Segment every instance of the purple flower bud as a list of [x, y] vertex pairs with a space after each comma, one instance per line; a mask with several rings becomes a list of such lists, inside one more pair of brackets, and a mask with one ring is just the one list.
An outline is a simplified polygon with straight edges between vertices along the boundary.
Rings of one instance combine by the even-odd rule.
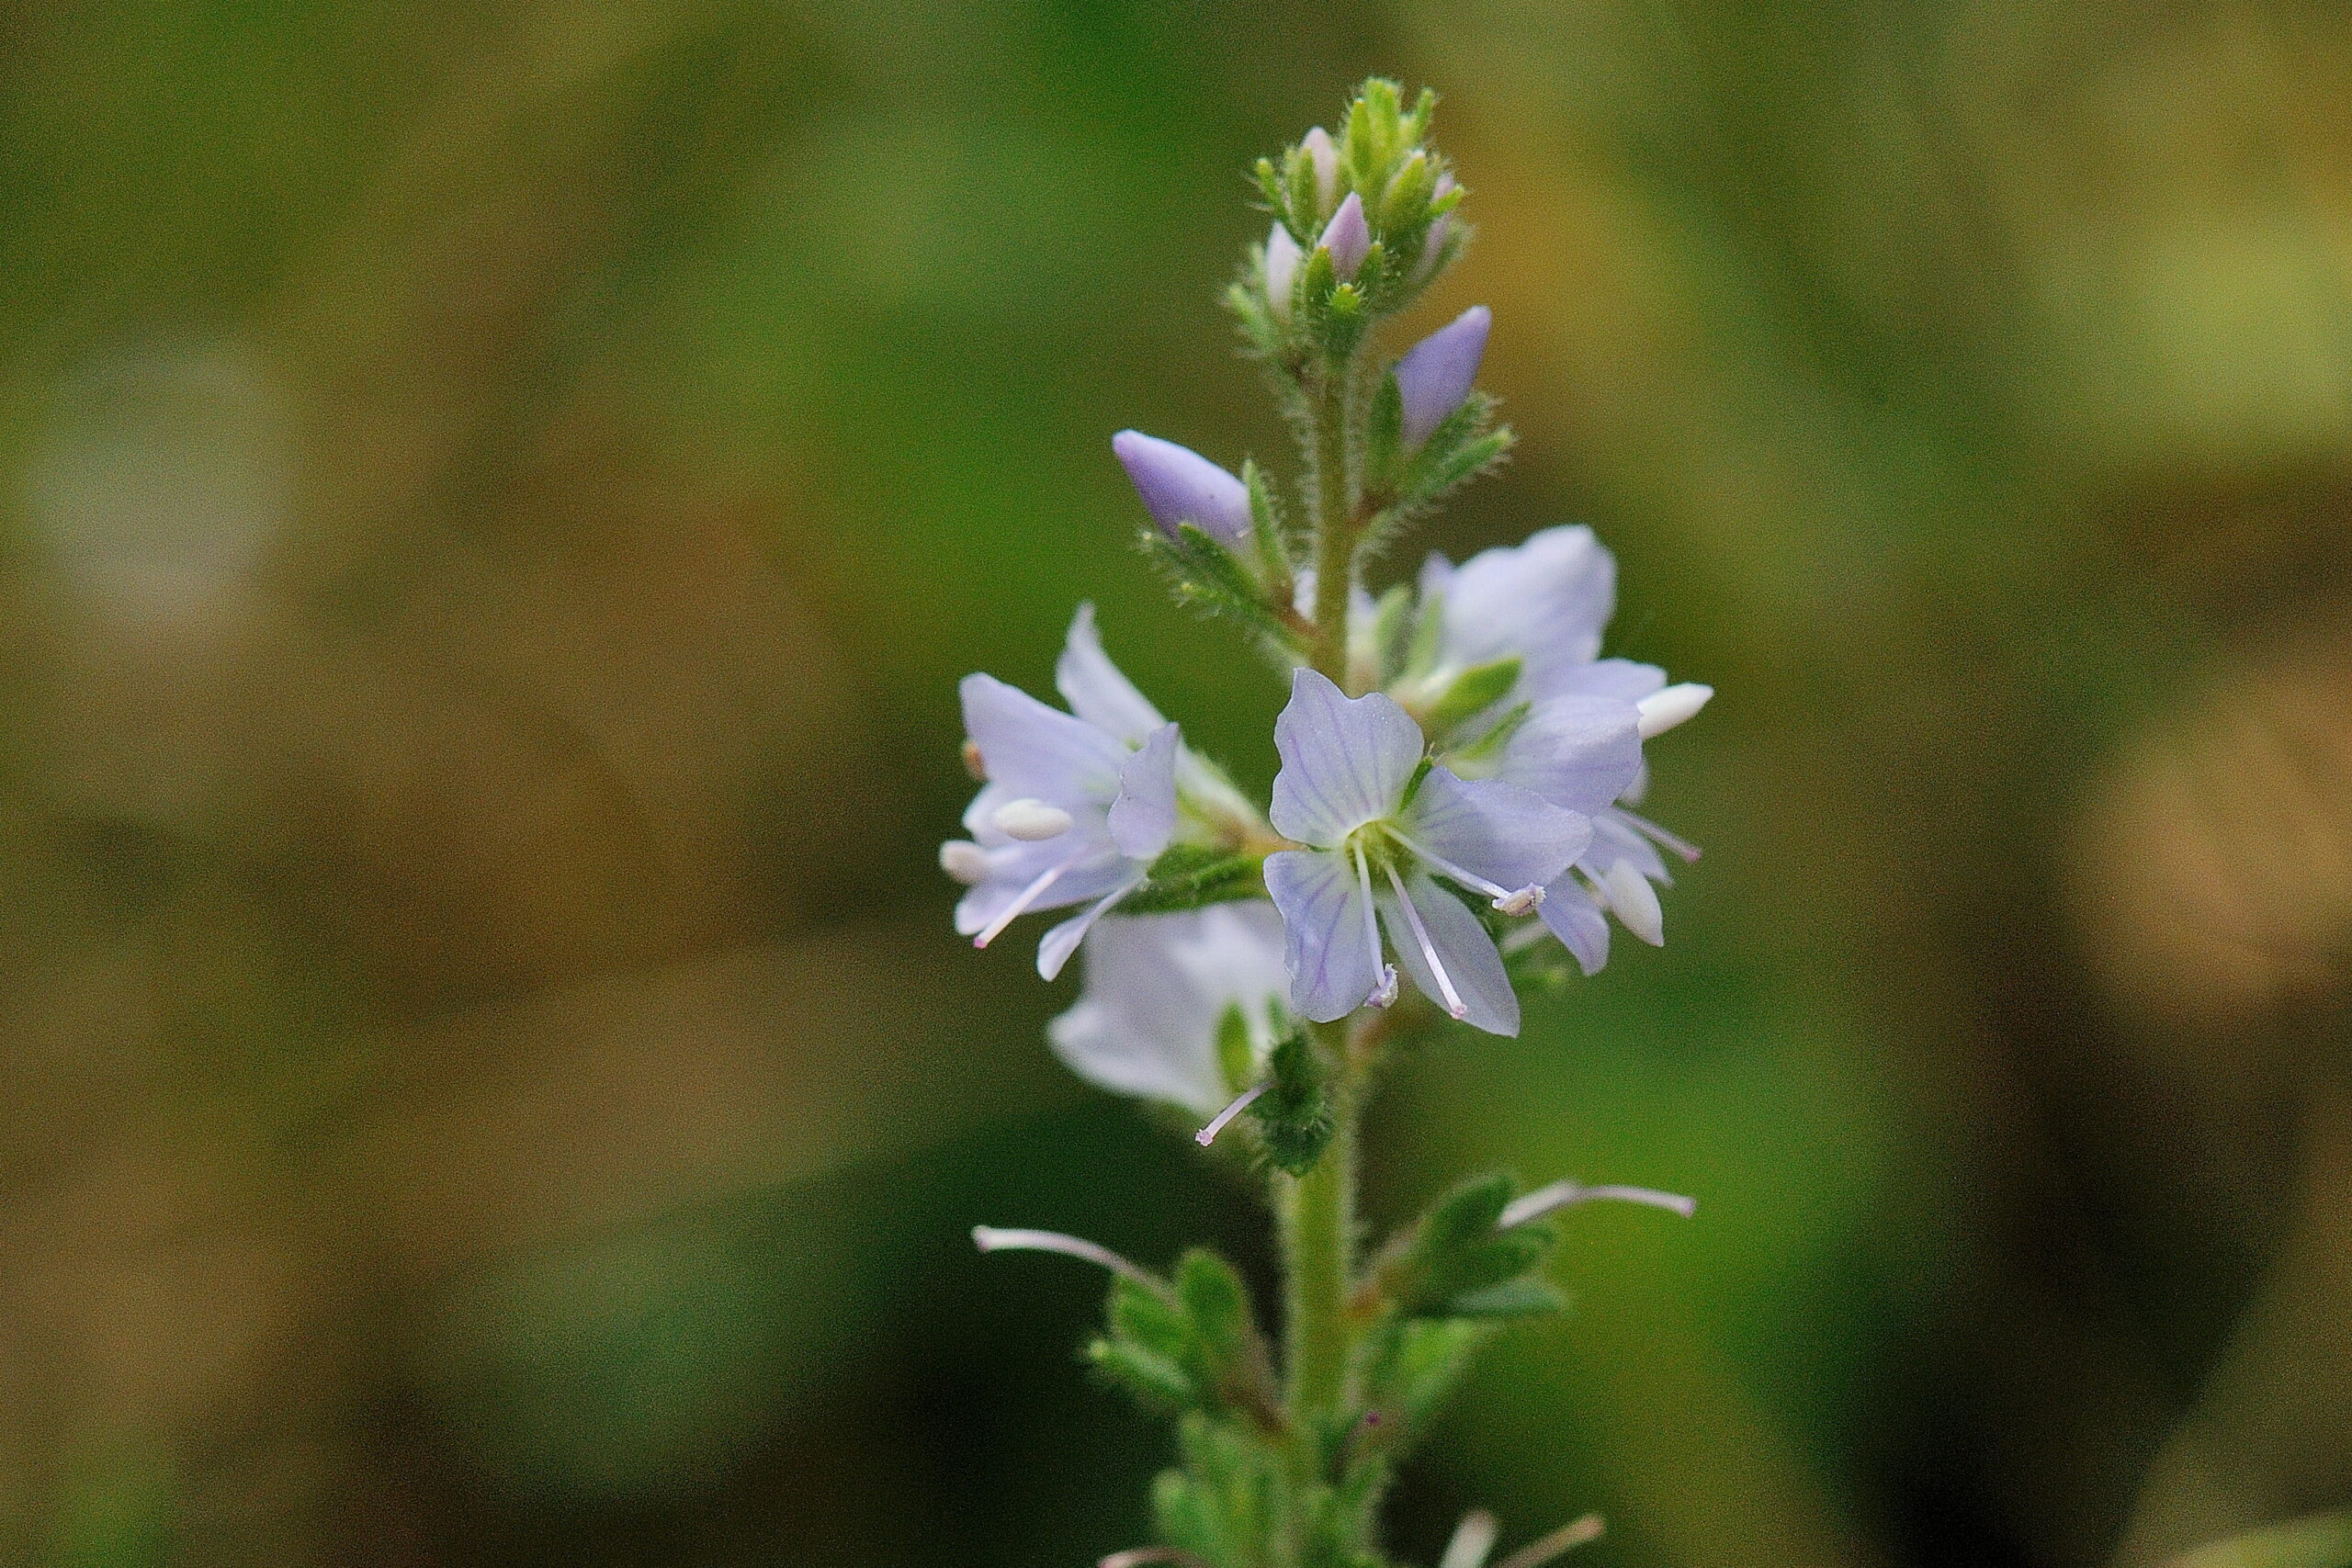
[[1272, 226], [1264, 252], [1264, 273], [1270, 307], [1277, 319], [1287, 320], [1296, 275], [1303, 259], [1303, 253], [1284, 224], [1278, 220]]
[[1339, 182], [1339, 152], [1332, 140], [1322, 127], [1312, 128], [1303, 140], [1302, 146], [1315, 171], [1318, 213], [1331, 205], [1336, 198]]
[[1489, 332], [1492, 315], [1486, 306], [1475, 306], [1415, 345], [1394, 367], [1403, 404], [1402, 433], [1408, 446], [1419, 446], [1436, 427], [1461, 406], [1472, 389]]
[[1172, 538], [1188, 521], [1227, 546], [1238, 545], [1251, 526], [1249, 494], [1241, 479], [1190, 448], [1130, 429], [1115, 434], [1112, 445], [1156, 523]]
[[[1434, 273], [1453, 226], [1453, 215], [1449, 212], [1441, 215], [1431, 222], [1427, 231], [1421, 255], [1417, 263], [1414, 276], [1416, 282], [1424, 281]], [[1455, 177], [1448, 171], [1438, 177], [1431, 194], [1432, 202], [1455, 189]]]
[[1342, 281], [1352, 279], [1371, 247], [1371, 236], [1360, 196], [1351, 191], [1317, 240], [1319, 246], [1329, 250], [1337, 275]]

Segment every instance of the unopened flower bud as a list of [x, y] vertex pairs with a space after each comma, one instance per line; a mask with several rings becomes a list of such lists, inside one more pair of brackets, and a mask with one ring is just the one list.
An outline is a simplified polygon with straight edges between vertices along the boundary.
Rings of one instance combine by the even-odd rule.
[[986, 877], [988, 868], [985, 851], [978, 844], [969, 840], [951, 840], [942, 843], [939, 850], [939, 862], [942, 871], [963, 886], [976, 886]]
[[[1416, 265], [1414, 277], [1416, 282], [1426, 281], [1435, 271], [1453, 227], [1452, 213], [1440, 214], [1429, 226], [1420, 256]], [[1456, 183], [1452, 173], [1440, 174], [1432, 190], [1432, 202], [1453, 190]]]
[[1241, 479], [1193, 450], [1173, 443], [1128, 429], [1114, 435], [1112, 446], [1156, 523], [1172, 538], [1184, 523], [1191, 523], [1224, 545], [1237, 545], [1250, 531], [1251, 519], [1248, 491]]
[[1686, 682], [1668, 686], [1637, 702], [1639, 737], [1646, 740], [1668, 730], [1694, 716], [1704, 707], [1713, 694], [1711, 685]]
[[996, 809], [991, 818], [992, 825], [1013, 839], [1032, 842], [1049, 840], [1068, 831], [1075, 821], [1070, 812], [1037, 799], [1024, 797], [1009, 802]]
[[1601, 879], [1601, 888], [1613, 912], [1631, 933], [1653, 946], [1663, 946], [1662, 909], [1653, 886], [1630, 860], [1619, 860], [1610, 866]]
[[1338, 148], [1325, 130], [1318, 126], [1309, 130], [1301, 144], [1315, 171], [1318, 212], [1330, 208], [1337, 197], [1340, 172], [1340, 160]]
[[1278, 220], [1273, 225], [1265, 247], [1264, 259], [1265, 282], [1269, 306], [1277, 319], [1287, 320], [1297, 271], [1304, 258], [1301, 249], [1283, 223]]
[[1372, 240], [1361, 197], [1351, 191], [1319, 236], [1318, 244], [1330, 252], [1335, 273], [1343, 282], [1353, 278], [1368, 253]]
[[1421, 340], [1399, 360], [1395, 370], [1402, 400], [1402, 435], [1408, 446], [1418, 446], [1466, 400], [1476, 378], [1491, 324], [1491, 311], [1483, 305], [1469, 309], [1449, 324]]

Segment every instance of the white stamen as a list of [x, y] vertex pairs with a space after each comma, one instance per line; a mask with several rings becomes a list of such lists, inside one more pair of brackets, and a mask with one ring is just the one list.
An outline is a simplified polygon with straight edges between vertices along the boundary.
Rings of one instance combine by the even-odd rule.
[[1207, 1147], [1232, 1121], [1267, 1091], [1272, 1080], [1262, 1080], [1258, 1084], [1244, 1091], [1216, 1114], [1213, 1120], [1195, 1134], [1195, 1141], [1200, 1146]]
[[1689, 863], [1694, 863], [1702, 857], [1699, 848], [1643, 817], [1619, 807], [1616, 813], [1641, 833], [1663, 848]]
[[1001, 1228], [977, 1224], [971, 1234], [975, 1246], [983, 1255], [1001, 1250], [1029, 1250], [1055, 1253], [1093, 1263], [1165, 1295], [1167, 1288], [1161, 1280], [1123, 1257], [1096, 1243], [1062, 1233], [1030, 1229]]
[[1413, 904], [1398, 874], [1391, 865], [1385, 869], [1412, 934], [1439, 987], [1448, 1013], [1456, 1020], [1464, 1019], [1467, 1010], [1437, 953], [1418, 910]]
[[1611, 865], [1600, 880], [1610, 906], [1630, 932], [1653, 946], [1663, 946], [1662, 911], [1653, 886], [1631, 862], [1621, 860]]
[[1179, 1549], [1154, 1547], [1132, 1549], [1108, 1554], [1098, 1561], [1097, 1568], [1144, 1568], [1148, 1565], [1170, 1564], [1182, 1568], [1207, 1568], [1200, 1559]]
[[1675, 728], [1697, 715], [1713, 695], [1713, 688], [1703, 684], [1685, 682], [1668, 686], [1636, 702], [1639, 738], [1646, 740]]
[[1069, 861], [1050, 868], [1029, 885], [974, 939], [974, 947], [984, 949], [1015, 919], [1027, 910], [1063, 874], [1074, 861]]
[[1498, 1524], [1495, 1515], [1483, 1509], [1476, 1509], [1465, 1515], [1460, 1522], [1438, 1564], [1438, 1568], [1483, 1568], [1498, 1537]]
[[952, 840], [942, 843], [939, 852], [939, 863], [943, 872], [957, 882], [966, 886], [975, 886], [985, 879], [988, 868], [985, 850], [970, 840]]
[[1531, 914], [1544, 899], [1544, 889], [1532, 885], [1513, 891], [1470, 872], [1432, 852], [1391, 825], [1388, 829], [1389, 834], [1424, 861], [1456, 882], [1487, 897], [1497, 910], [1511, 917]]
[[1394, 964], [1385, 964], [1381, 957], [1381, 943], [1367, 863], [1362, 845], [1351, 845], [1358, 875], [1363, 904], [1367, 942], [1376, 964], [1380, 966], [1379, 977], [1367, 998], [1367, 1005], [1385, 1009], [1394, 1004], [1399, 993], [1398, 981]]
[[1619, 1201], [1643, 1204], [1672, 1212], [1687, 1219], [1696, 1212], [1696, 1200], [1687, 1196], [1637, 1187], [1612, 1185], [1586, 1186], [1572, 1180], [1563, 1180], [1542, 1187], [1513, 1201], [1503, 1209], [1496, 1223], [1497, 1230], [1509, 1230], [1566, 1206], [1597, 1201]]
[[1049, 840], [1068, 831], [1075, 820], [1069, 811], [1032, 797], [1022, 797], [998, 807], [991, 818], [993, 826], [1015, 840], [1032, 842]]
[[1568, 1551], [1599, 1538], [1604, 1531], [1604, 1523], [1600, 1515], [1589, 1514], [1537, 1540], [1503, 1560], [1495, 1568], [1540, 1568]]

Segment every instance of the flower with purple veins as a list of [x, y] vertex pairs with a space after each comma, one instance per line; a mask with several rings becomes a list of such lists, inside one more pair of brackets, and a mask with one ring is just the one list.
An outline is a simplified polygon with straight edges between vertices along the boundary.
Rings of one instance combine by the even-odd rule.
[[1225, 546], [1236, 546], [1250, 532], [1251, 517], [1248, 490], [1240, 479], [1197, 452], [1178, 444], [1129, 429], [1116, 433], [1111, 445], [1157, 525], [1171, 538], [1189, 522]]
[[1246, 821], [1256, 815], [1213, 767], [1182, 747], [1176, 724], [1165, 722], [1102, 651], [1089, 604], [1080, 607], [1057, 671], [1057, 683], [1075, 712], [1064, 713], [985, 673], [967, 676], [960, 687], [967, 730], [987, 780], [963, 817], [970, 839], [942, 845], [942, 868], [970, 888], [956, 908], [956, 930], [984, 948], [1024, 912], [1086, 904], [1089, 908], [1048, 931], [1039, 945], [1038, 968], [1044, 978], [1055, 978], [1092, 925], [1147, 879], [1148, 868], [1188, 822]]
[[1350, 699], [1322, 674], [1301, 668], [1275, 729], [1283, 766], [1275, 781], [1270, 817], [1275, 829], [1306, 848], [1278, 852], [1265, 862], [1265, 883], [1284, 923], [1293, 1010], [1316, 1022], [1337, 1020], [1364, 1004], [1385, 1005], [1396, 998], [1396, 971], [1381, 961], [1383, 928], [1407, 974], [1452, 1016], [1494, 1033], [1516, 1034], [1520, 1010], [1495, 943], [1477, 916], [1434, 880], [1433, 873], [1487, 898], [1497, 911], [1515, 916], [1536, 912], [1544, 891], [1588, 845], [1592, 829], [1585, 818], [1499, 781], [1465, 782], [1443, 767], [1424, 765], [1422, 733], [1413, 718], [1384, 694]]
[[1609, 913], [1646, 943], [1663, 944], [1662, 913], [1653, 885], [1672, 882], [1659, 848], [1693, 862], [1699, 850], [1624, 807], [1639, 802], [1645, 784], [1640, 744], [1695, 715], [1713, 694], [1703, 684], [1669, 684], [1662, 669], [1633, 660], [1599, 658], [1602, 633], [1614, 609], [1615, 562], [1587, 527], [1544, 529], [1518, 547], [1489, 549], [1458, 566], [1431, 555], [1419, 578], [1422, 604], [1441, 616], [1438, 665], [1430, 684], [1494, 659], [1517, 658], [1522, 672], [1510, 700], [1531, 705], [1482, 770], [1592, 819], [1594, 836], [1567, 874], [1549, 886], [1542, 919], [1591, 975], [1607, 962]]
[[[1212, 905], [1191, 911], [1107, 918], [1096, 925], [1080, 947], [1084, 981], [1080, 999], [1049, 1025], [1048, 1038], [1058, 1056], [1080, 1077], [1113, 1092], [1170, 1102], [1206, 1117], [1255, 1078], [1287, 1020], [1283, 1000], [1288, 991], [1281, 921], [1271, 906], [1252, 901]], [[1245, 1064], [1221, 1058], [1221, 1033], [1236, 1013], [1243, 1025], [1250, 1056]]]

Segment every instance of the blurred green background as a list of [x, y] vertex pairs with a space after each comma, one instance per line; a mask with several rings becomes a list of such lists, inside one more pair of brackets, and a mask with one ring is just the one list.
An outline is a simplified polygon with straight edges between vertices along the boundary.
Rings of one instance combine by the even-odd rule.
[[1428, 533], [1455, 556], [1569, 519], [1595, 524], [1623, 563], [1614, 648], [1721, 690], [1705, 720], [1659, 744], [1656, 815], [1710, 851], [1667, 900], [1669, 940], [1535, 1006], [1521, 1040], [1452, 1034], [1414, 1059], [1377, 1112], [1371, 1208], [1390, 1220], [1476, 1163], [1695, 1192], [1700, 1215], [1580, 1212], [1557, 1265], [1575, 1315], [1505, 1337], [1399, 1493], [1397, 1548], [1428, 1562], [1464, 1506], [1492, 1505], [1515, 1540], [1590, 1508], [1611, 1521], [1591, 1568], [2128, 1564], [2352, 1496], [2352, 21], [2338, 4], [1626, 0], [1153, 5], [1136, 0], [28, 1], [0, 26], [0, 1561], [63, 1565], [1050, 1565], [1136, 1544], [1161, 1432], [1088, 1384], [1075, 1358], [1102, 1280], [1057, 1259], [975, 1258], [973, 1222], [1070, 1228], [1153, 1260], [1204, 1236], [1265, 1272], [1248, 1189], [1051, 1062], [1040, 1029], [1070, 991], [955, 940], [933, 853], [963, 802], [953, 682], [978, 666], [1040, 691], [1073, 604], [1096, 599], [1113, 652], [1201, 744], [1262, 784], [1280, 684], [1223, 636], [1167, 606], [1126, 546], [1140, 514], [1106, 446], [1129, 423], [1235, 461], [1288, 454], [1213, 299], [1257, 223], [1240, 175], [1375, 71], [1433, 85], [1482, 235], [1424, 321], [1483, 299], [1521, 456]]

